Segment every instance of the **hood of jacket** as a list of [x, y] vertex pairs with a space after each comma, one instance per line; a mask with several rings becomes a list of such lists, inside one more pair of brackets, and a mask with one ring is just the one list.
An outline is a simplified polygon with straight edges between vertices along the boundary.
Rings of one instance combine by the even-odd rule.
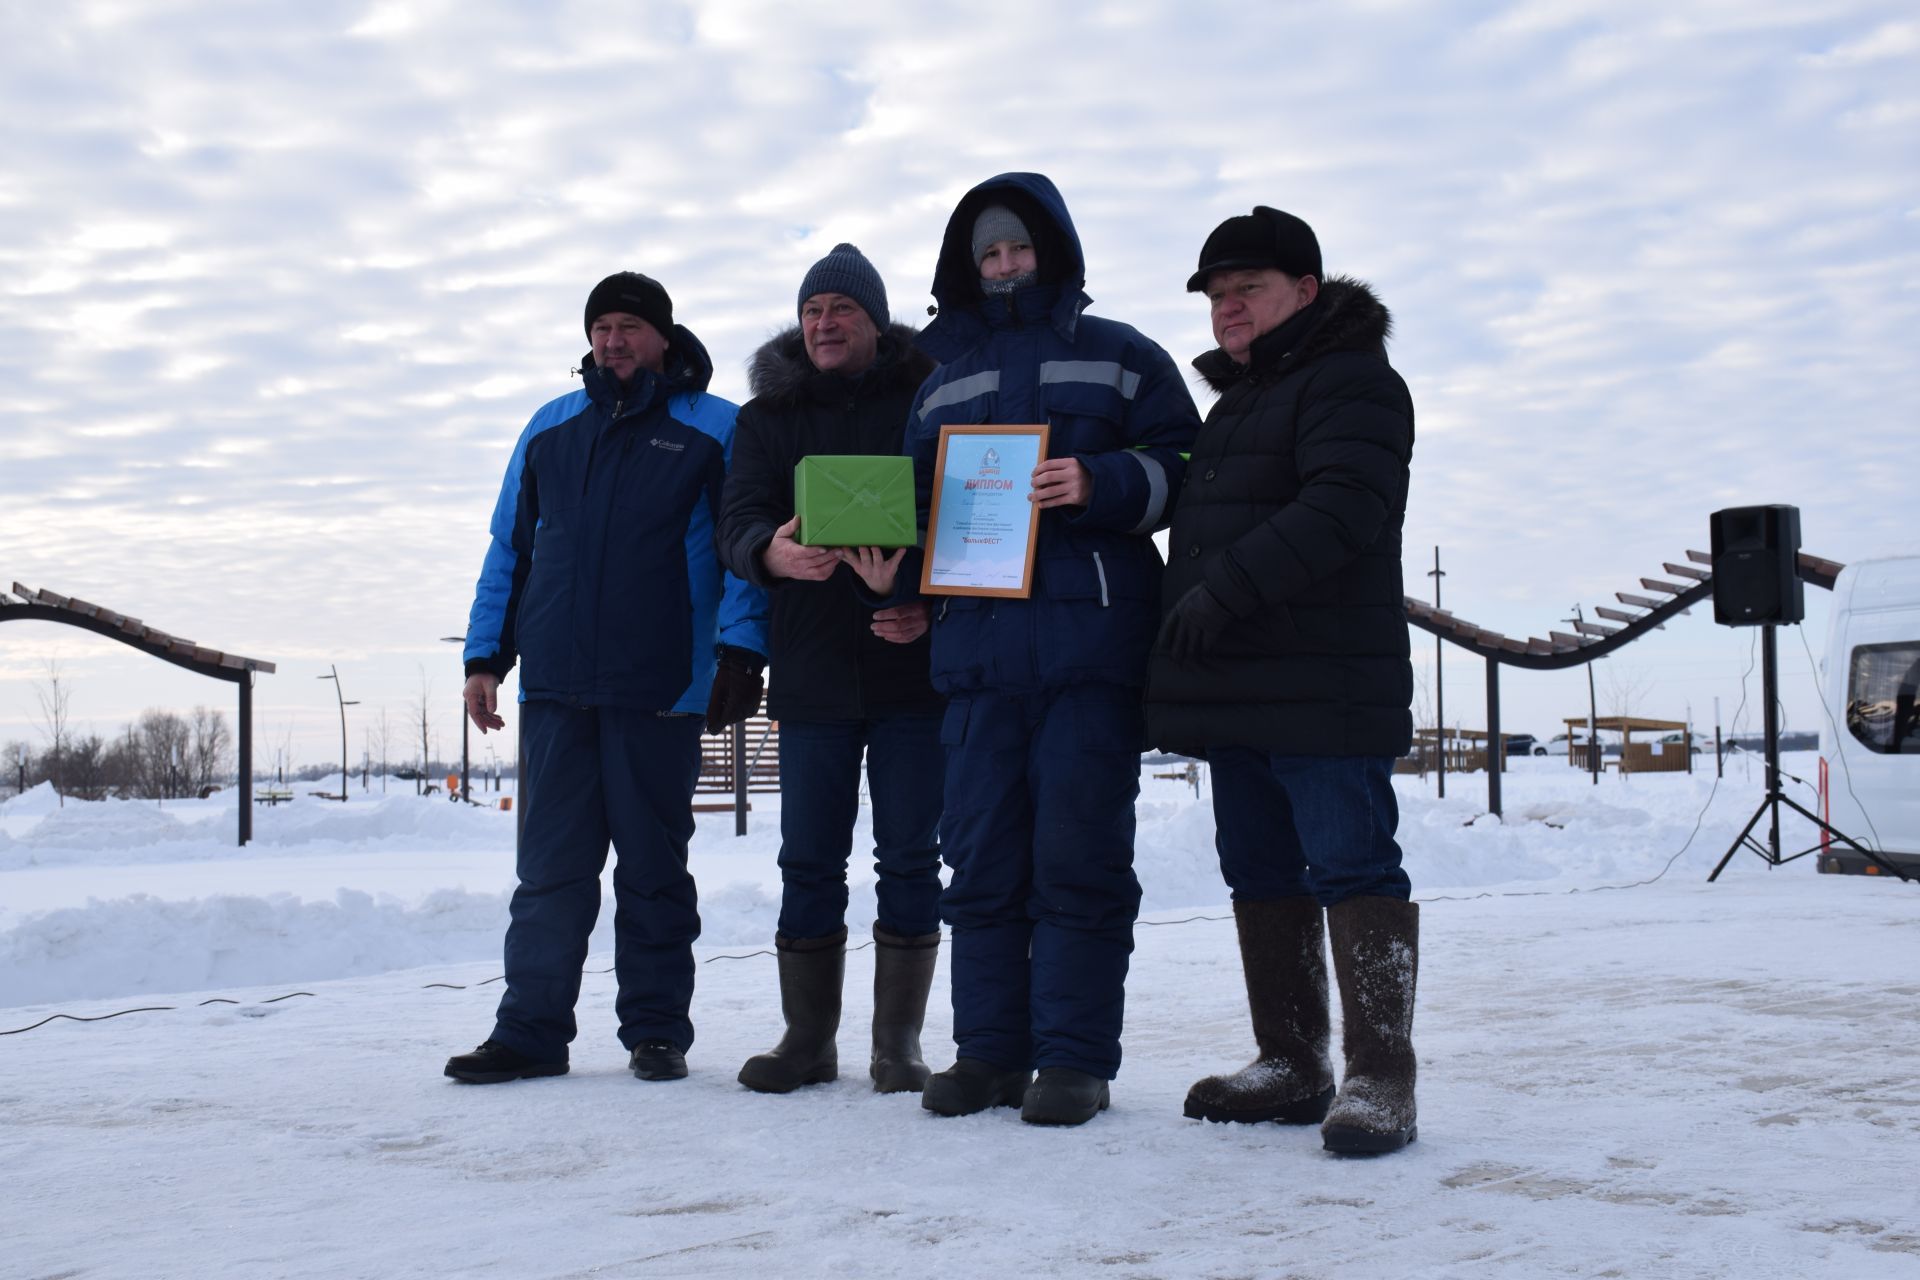
[[1080, 314], [1092, 300], [1085, 292], [1085, 263], [1080, 241], [1061, 194], [1049, 178], [1036, 173], [1014, 172], [992, 177], [969, 190], [957, 204], [944, 233], [931, 290], [940, 312], [921, 334], [920, 346], [935, 359], [946, 363], [983, 340], [991, 326], [972, 248], [972, 227], [980, 211], [992, 204], [1005, 204], [1022, 217], [1034, 239], [1044, 284], [1017, 291], [1010, 303], [995, 298], [993, 304], [1029, 317], [1036, 299], [1046, 308], [1046, 317], [1064, 339], [1071, 340]]
[[1205, 353], [1191, 363], [1215, 392], [1223, 392], [1252, 373], [1268, 378], [1335, 352], [1352, 351], [1385, 357], [1385, 344], [1391, 333], [1391, 314], [1366, 283], [1346, 276], [1331, 276], [1324, 282], [1314, 303], [1251, 344], [1248, 364], [1239, 364], [1221, 347]]
[[701, 341], [686, 326], [675, 324], [668, 336], [669, 345], [664, 357], [662, 371], [657, 374], [644, 370], [637, 372], [629, 392], [623, 396], [613, 376], [597, 366], [590, 352], [583, 358], [579, 369], [586, 389], [597, 404], [626, 398], [635, 408], [650, 403], [655, 393], [669, 395], [686, 392], [705, 392], [714, 373], [711, 358]]
[[882, 394], [899, 389], [911, 393], [937, 365], [917, 347], [918, 330], [896, 321], [881, 334], [874, 363], [854, 380], [818, 371], [807, 356], [800, 326], [793, 325], [774, 335], [757, 350], [748, 365], [749, 387], [754, 397], [766, 399], [784, 407], [793, 407], [814, 396], [835, 400], [844, 396], [850, 382], [862, 393]]

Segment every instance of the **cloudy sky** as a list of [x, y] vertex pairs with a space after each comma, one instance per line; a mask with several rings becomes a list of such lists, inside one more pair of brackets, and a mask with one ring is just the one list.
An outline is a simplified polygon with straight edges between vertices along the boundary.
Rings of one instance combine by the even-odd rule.
[[[1807, 550], [1843, 561], [1917, 544], [1913, 497], [1920, 408], [1920, 24], [1907, 0], [1524, 0], [1518, 3], [1170, 4], [526, 4], [440, 0], [78, 0], [0, 7], [0, 578], [96, 601], [212, 646], [278, 662], [257, 695], [260, 739], [323, 760], [338, 734], [328, 663], [354, 699], [353, 755], [382, 707], [397, 721], [430, 685], [437, 732], [458, 751], [455, 648], [510, 443], [535, 407], [572, 386], [586, 290], [617, 268], [655, 274], [716, 358], [716, 392], [744, 399], [744, 361], [792, 312], [799, 276], [837, 240], [857, 242], [884, 272], [896, 317], [922, 320], [938, 237], [957, 195], [994, 172], [1034, 168], [1062, 187], [1086, 243], [1095, 311], [1135, 323], [1184, 363], [1211, 345], [1202, 302], [1181, 290], [1208, 229], [1259, 201], [1299, 212], [1318, 228], [1329, 269], [1370, 280], [1397, 317], [1392, 357], [1413, 387], [1420, 422], [1407, 535], [1410, 591], [1442, 547], [1447, 606], [1495, 630], [1537, 635], [1705, 542], [1712, 509], [1768, 501], [1801, 506]], [[56, 653], [73, 687], [75, 721], [107, 734], [148, 705], [226, 704], [230, 691], [70, 628], [16, 623], [0, 632], [0, 739], [36, 736], [33, 680]], [[1752, 640], [1697, 613], [1601, 664], [1601, 686], [1637, 690], [1640, 715], [1732, 714]], [[1517, 674], [1505, 680], [1506, 728], [1546, 734], [1586, 701], [1582, 676]], [[1480, 726], [1480, 662], [1448, 661], [1448, 720]], [[1781, 642], [1790, 727], [1814, 727], [1802, 639]], [[1824, 600], [1811, 597], [1806, 646], [1823, 651]]]

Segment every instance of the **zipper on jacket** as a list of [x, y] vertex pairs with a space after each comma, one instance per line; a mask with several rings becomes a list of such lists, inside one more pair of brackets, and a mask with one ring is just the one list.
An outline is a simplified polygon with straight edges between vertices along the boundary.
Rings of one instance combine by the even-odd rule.
[[1093, 558], [1100, 587], [1100, 603], [1103, 608], [1109, 607], [1110, 603], [1107, 580], [1104, 570], [1104, 565], [1100, 551], [1093, 551]]
[[[587, 461], [583, 474], [582, 497], [584, 498], [589, 492], [594, 463], [601, 432], [596, 434], [590, 445]], [[613, 423], [617, 422], [625, 401], [617, 399], [607, 429], [612, 430]]]

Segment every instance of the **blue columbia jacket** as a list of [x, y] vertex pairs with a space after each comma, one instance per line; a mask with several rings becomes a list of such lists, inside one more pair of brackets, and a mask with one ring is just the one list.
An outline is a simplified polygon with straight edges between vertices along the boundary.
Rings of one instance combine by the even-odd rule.
[[476, 588], [464, 650], [466, 670], [504, 676], [519, 660], [521, 697], [659, 711], [705, 712], [720, 643], [765, 654], [767, 609], [764, 592], [722, 571], [716, 555], [714, 530], [738, 407], [704, 392], [713, 370], [707, 353], [692, 332], [675, 325], [662, 374], [641, 370], [627, 386], [586, 359], [581, 388], [540, 408], [515, 445], [490, 525], [492, 538]]
[[[1038, 174], [1010, 173], [983, 182], [960, 201], [946, 229], [933, 287], [940, 314], [922, 333], [919, 346], [942, 364], [919, 389], [907, 428], [923, 522], [927, 515], [940, 432], [944, 424], [1050, 424], [1049, 456], [1080, 459], [1094, 482], [1087, 508], [1055, 508], [1042, 512], [1031, 599], [948, 596], [936, 603], [932, 650], [933, 684], [948, 694], [983, 688], [1025, 690], [1094, 682], [1141, 686], [1159, 615], [1160, 554], [1148, 535], [1167, 524], [1170, 504], [1184, 477], [1184, 457], [1201, 423], [1182, 376], [1167, 352], [1129, 325], [1085, 314], [1084, 259], [1070, 216], [1054, 183]], [[980, 209], [999, 202], [1015, 209], [1033, 232], [1042, 281], [1007, 295], [984, 296], [971, 249], [971, 228]]]

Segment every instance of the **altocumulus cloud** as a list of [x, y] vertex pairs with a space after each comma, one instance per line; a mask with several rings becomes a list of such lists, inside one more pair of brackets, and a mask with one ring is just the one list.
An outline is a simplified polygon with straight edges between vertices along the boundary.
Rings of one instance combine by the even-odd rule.
[[[1217, 219], [1261, 201], [1295, 209], [1320, 228], [1330, 268], [1371, 279], [1397, 315], [1396, 361], [1413, 384], [1422, 419], [1408, 545], [1448, 547], [1450, 605], [1495, 627], [1541, 631], [1571, 598], [1596, 599], [1703, 539], [1705, 512], [1728, 503], [1785, 500], [1803, 506], [1810, 548], [1843, 560], [1911, 538], [1910, 471], [1920, 380], [1908, 355], [1917, 320], [1920, 30], [1904, 4], [1699, 3], [1356, 4], [1331, 12], [1221, 5], [840, 5], [824, 16], [781, 4], [78, 3], [0, 13], [0, 422], [0, 574], [88, 597], [284, 666], [260, 691], [265, 716], [326, 725], [313, 662], [342, 661], [367, 704], [407, 698], [427, 662], [451, 694], [451, 650], [432, 641], [460, 627], [501, 464], [527, 414], [571, 385], [585, 289], [622, 266], [658, 274], [717, 360], [716, 391], [742, 398], [745, 358], [791, 311], [798, 275], [835, 241], [854, 240], [882, 267], [897, 317], [922, 318], [935, 244], [956, 195], [999, 169], [1038, 168], [1058, 180], [1081, 223], [1097, 310], [1135, 322], [1184, 361], [1210, 345], [1203, 307], [1181, 289], [1200, 240]], [[24, 732], [37, 630], [0, 635], [0, 735]]]

